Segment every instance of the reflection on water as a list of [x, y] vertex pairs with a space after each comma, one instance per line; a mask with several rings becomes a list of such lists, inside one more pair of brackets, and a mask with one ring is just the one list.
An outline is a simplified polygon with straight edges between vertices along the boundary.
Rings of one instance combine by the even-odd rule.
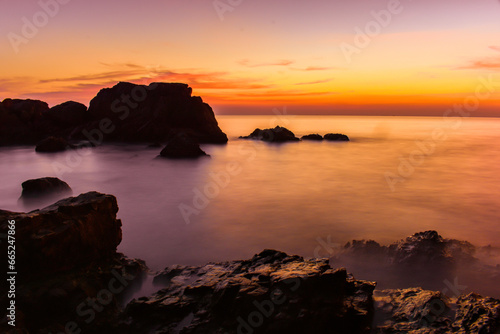
[[[444, 237], [467, 240], [477, 245], [491, 245], [499, 247], [500, 219], [500, 177], [497, 172], [500, 161], [500, 119], [466, 119], [460, 124], [437, 118], [367, 117], [315, 117], [293, 116], [267, 117], [227, 117], [219, 117], [219, 123], [231, 140], [226, 146], [203, 145], [203, 149], [213, 157], [194, 161], [156, 159], [160, 149], [142, 146], [102, 146], [75, 157], [73, 151], [52, 155], [36, 154], [33, 148], [0, 148], [0, 171], [2, 187], [0, 207], [7, 210], [26, 211], [17, 202], [21, 192], [21, 183], [27, 179], [57, 175], [56, 170], [65, 172], [60, 178], [71, 186], [74, 194], [95, 190], [116, 195], [120, 207], [119, 216], [123, 222], [123, 240], [118, 250], [130, 256], [144, 259], [152, 269], [156, 270], [175, 263], [198, 264], [213, 261], [247, 258], [265, 248], [272, 248], [309, 257], [313, 257], [318, 244], [318, 239], [330, 237], [334, 242], [342, 244], [352, 239], [373, 239], [386, 244], [420, 231], [435, 229]], [[320, 142], [301, 142], [278, 145], [237, 139], [241, 135], [247, 135], [257, 127], [264, 128], [279, 124], [293, 130], [297, 136], [313, 133], [339, 132], [347, 134], [353, 141], [346, 143]], [[406, 171], [404, 163], [413, 157], [413, 163]], [[417, 150], [425, 153], [413, 154]]]

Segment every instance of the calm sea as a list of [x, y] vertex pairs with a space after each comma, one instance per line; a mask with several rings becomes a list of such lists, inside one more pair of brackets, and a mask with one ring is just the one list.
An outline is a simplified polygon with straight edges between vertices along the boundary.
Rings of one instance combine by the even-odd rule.
[[[500, 248], [500, 118], [458, 118], [335, 116], [218, 116], [218, 122], [230, 139], [226, 146], [206, 145], [201, 146], [212, 157], [191, 161], [157, 159], [160, 149], [141, 146], [107, 145], [92, 149], [50, 155], [36, 154], [33, 148], [0, 148], [0, 177], [1, 181], [0, 208], [15, 211], [31, 210], [18, 202], [22, 182], [28, 179], [49, 176], [58, 176], [72, 187], [74, 194], [95, 191], [116, 195], [120, 208], [118, 215], [123, 221], [123, 240], [118, 250], [129, 256], [144, 259], [152, 269], [157, 270], [172, 264], [201, 264], [205, 262], [248, 258], [265, 248], [272, 248], [307, 257], [329, 256], [329, 248], [324, 244], [343, 244], [352, 239], [371, 239], [387, 244], [417, 232], [434, 229], [445, 237], [467, 240], [478, 246], [492, 245]], [[241, 135], [247, 135], [257, 127], [266, 128], [279, 125], [287, 127], [298, 136], [313, 133], [343, 132], [351, 138], [351, 142], [302, 142], [275, 144], [237, 139]], [[497, 258], [490, 258], [492, 264], [500, 262]]]

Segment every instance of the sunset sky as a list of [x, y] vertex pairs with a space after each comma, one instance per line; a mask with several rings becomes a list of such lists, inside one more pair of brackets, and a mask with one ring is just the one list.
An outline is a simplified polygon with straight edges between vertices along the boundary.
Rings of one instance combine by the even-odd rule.
[[[500, 0], [410, 0], [334, 0], [314, 1], [280, 0], [119, 0], [102, 1], [92, 0], [1, 0], [0, 101], [7, 97], [41, 99], [53, 105], [69, 100], [81, 102], [87, 105], [100, 89], [124, 81], [147, 84], [156, 81], [188, 83], [217, 113], [272, 113], [273, 108], [286, 108], [291, 113], [383, 114], [396, 115], [441, 115], [455, 104], [476, 103], [472, 115], [500, 116]], [[368, 31], [371, 36], [360, 37], [359, 31]], [[378, 22], [373, 12], [380, 13]], [[481, 93], [474, 101], [477, 90]]]

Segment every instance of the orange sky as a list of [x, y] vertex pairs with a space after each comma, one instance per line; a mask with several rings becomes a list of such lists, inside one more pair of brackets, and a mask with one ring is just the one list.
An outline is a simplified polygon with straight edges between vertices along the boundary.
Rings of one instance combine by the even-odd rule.
[[[111, 86], [121, 80], [147, 84], [154, 81], [183, 82], [192, 85], [195, 95], [199, 95], [214, 108], [216, 113], [272, 113], [273, 108], [286, 108], [291, 113], [310, 113], [414, 115], [441, 115], [455, 105], [470, 104], [471, 115], [500, 116], [500, 2], [496, 0], [443, 0], [438, 2], [427, 0], [359, 0], [352, 3], [338, 0], [304, 2], [300, 1], [222, 0], [162, 1], [152, 0], [141, 2], [130, 0], [101, 2], [97, 1], [60, 0], [22, 1], [6, 0], [0, 13], [2, 24], [0, 88], [0, 99], [9, 97], [42, 99], [52, 105], [73, 99], [87, 105], [101, 88]], [[360, 37], [361, 32], [371, 36]]]

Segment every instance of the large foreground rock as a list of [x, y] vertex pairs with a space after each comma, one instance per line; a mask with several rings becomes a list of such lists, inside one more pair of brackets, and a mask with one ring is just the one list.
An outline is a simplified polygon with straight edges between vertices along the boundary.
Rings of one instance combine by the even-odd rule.
[[[8, 234], [10, 222], [15, 221], [15, 245], [16, 255], [14, 267], [17, 272], [15, 290], [15, 319], [3, 317], [0, 321], [0, 333], [111, 333], [112, 328], [121, 309], [121, 302], [131, 290], [136, 289], [146, 269], [144, 262], [127, 258], [115, 251], [121, 240], [121, 222], [116, 218], [117, 204], [114, 196], [91, 192], [62, 200], [44, 209], [25, 213], [17, 213], [0, 210], [0, 233]], [[0, 304], [4, 307], [10, 302], [6, 293], [0, 296]], [[15, 327], [10, 326], [6, 321], [15, 321]]]
[[192, 90], [187, 84], [175, 83], [153, 83], [148, 86], [121, 82], [111, 88], [102, 89], [90, 103], [88, 113], [92, 121], [82, 130], [92, 134], [92, 137], [97, 138], [96, 130], [100, 130], [104, 140], [130, 142], [164, 142], [174, 134], [181, 132], [186, 134], [200, 143], [227, 143], [227, 137], [220, 129], [210, 106], [202, 101], [201, 97], [191, 96]]
[[292, 141], [299, 141], [300, 139], [296, 137], [293, 132], [283, 127], [277, 126], [274, 128], [266, 129], [262, 130], [258, 128], [253, 131], [250, 135], [239, 137], [245, 139], [255, 139], [264, 141], [269, 142], [276, 142], [278, 143]]
[[154, 295], [133, 301], [127, 307], [123, 330], [129, 333], [147, 333], [154, 330], [158, 333], [345, 333], [368, 333], [372, 315], [372, 293], [376, 283], [356, 280], [343, 269], [334, 270], [328, 264], [328, 260], [305, 260], [298, 256], [291, 256], [275, 250], [266, 250], [248, 260], [209, 264], [205, 266], [196, 267], [188, 266], [175, 266], [166, 269], [155, 278], [155, 282], [164, 287]]
[[48, 207], [27, 213], [18, 213], [0, 210], [0, 224], [2, 231], [7, 231], [7, 220], [15, 220], [16, 228], [16, 256], [20, 278], [24, 278], [42, 276], [72, 269], [100, 260], [110, 258], [116, 254], [116, 248], [121, 241], [121, 221], [115, 217], [118, 210], [116, 199], [113, 195], [106, 195], [95, 192], [90, 192], [79, 196], [63, 199]]

